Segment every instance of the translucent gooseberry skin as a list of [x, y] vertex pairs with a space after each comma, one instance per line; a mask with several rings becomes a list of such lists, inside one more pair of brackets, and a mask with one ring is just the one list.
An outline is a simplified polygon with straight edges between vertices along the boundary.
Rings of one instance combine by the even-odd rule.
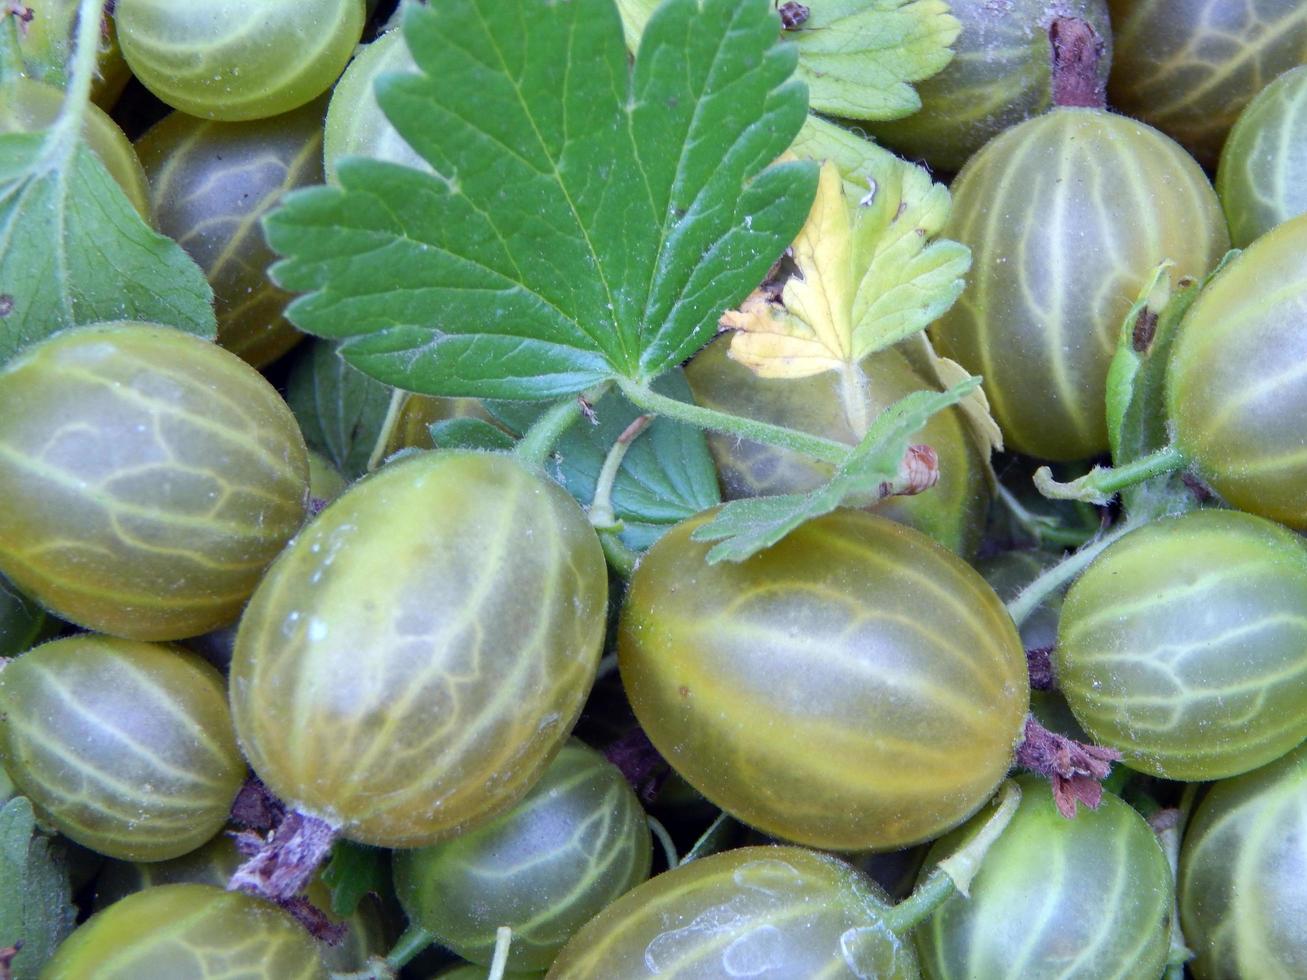
[[336, 161], [344, 156], [357, 155], [370, 157], [430, 172], [431, 166], [412, 149], [393, 127], [375, 100], [374, 83], [385, 72], [418, 72], [400, 30], [391, 30], [364, 47], [350, 64], [334, 89], [327, 114], [323, 149], [326, 176], [332, 181], [336, 181]]
[[1287, 221], [1261, 237], [1226, 267], [1194, 302], [1175, 336], [1167, 368], [1166, 402], [1176, 446], [1194, 463], [1200, 475], [1229, 505], [1307, 531], [1307, 454], [1303, 448], [1303, 420], [1307, 415], [1307, 376], [1300, 368], [1307, 359], [1307, 214]]
[[213, 344], [169, 327], [122, 322], [95, 325], [59, 333], [17, 355], [0, 372], [0, 551], [0, 572], [60, 617], [93, 630], [135, 639], [167, 640], [200, 634], [234, 620], [270, 562], [301, 525], [307, 500], [307, 451], [293, 416], [274, 388], [249, 365]]
[[711, 801], [750, 825], [788, 841], [835, 850], [887, 850], [936, 837], [970, 816], [989, 798], [1009, 768], [1029, 702], [1025, 657], [1015, 627], [992, 589], [970, 567], [917, 531], [863, 511], [841, 510], [802, 525], [778, 543], [741, 563], [706, 564], [708, 545], [691, 540], [691, 533], [711, 517], [712, 511], [670, 529], [643, 557], [630, 583], [619, 628], [619, 662], [623, 683], [644, 731], [673, 768]]
[[217, 342], [257, 368], [265, 366], [294, 346], [303, 337], [281, 315], [292, 295], [273, 285], [265, 271], [277, 258], [264, 239], [259, 220], [277, 206], [286, 191], [322, 182], [321, 156], [323, 103], [315, 102], [271, 119], [242, 122], [217, 122], [172, 112], [137, 141], [136, 148], [150, 185], [150, 203], [156, 227], [181, 245], [198, 262], [213, 288], [218, 326]]
[[1113, 68], [1109, 82], [1109, 103], [1121, 112], [1155, 126], [1186, 147], [1203, 166], [1214, 167], [1228, 132], [1247, 103], [1279, 74], [1302, 63], [1307, 44], [1307, 8], [1297, 0], [1260, 0], [1232, 3], [1227, 0], [1108, 0], [1114, 27], [1115, 48]]
[[[697, 404], [792, 428], [855, 445], [861, 438], [842, 401], [842, 387], [835, 371], [800, 379], [766, 379], [728, 357], [729, 337], [711, 343], [688, 364], [685, 372]], [[918, 529], [954, 552], [969, 557], [978, 547], [990, 499], [986, 463], [961, 413], [956, 408], [933, 416], [913, 441], [930, 445], [939, 456], [940, 483], [922, 495], [888, 498], [874, 507], [875, 512]], [[710, 432], [707, 437], [727, 499], [810, 491], [828, 482], [834, 467], [793, 452]], [[867, 379], [865, 417], [871, 420], [900, 397], [931, 387], [896, 349], [870, 355], [859, 365]]]
[[1206, 176], [1181, 147], [1155, 130], [1133, 120], [1094, 109], [1060, 108], [1005, 131], [974, 156], [951, 185], [952, 211], [942, 235], [970, 246], [974, 258], [970, 278], [959, 302], [930, 328], [938, 351], [984, 378], [984, 387], [1008, 449], [1055, 461], [1086, 458], [1108, 450], [1104, 382], [1124, 317], [1149, 272], [1165, 259], [1174, 261], [1173, 276], [1201, 275], [1210, 270], [1229, 247], [1224, 215]]
[[152, 0], [119, 0], [114, 13], [121, 51], [136, 77], [156, 96], [171, 107], [202, 118], [236, 121], [272, 117], [306, 104], [329, 87], [343, 70], [360, 38], [365, 20], [364, 0], [301, 0], [250, 4], [239, 0], [191, 0], [184, 4]]
[[244, 894], [202, 884], [173, 884], [150, 888], [130, 896], [91, 917], [63, 943], [41, 973], [42, 980], [144, 980], [148, 978], [178, 978], [241, 977], [250, 980], [327, 980], [328, 973], [308, 932], [279, 907]]
[[1229, 222], [1233, 246], [1243, 248], [1278, 224], [1307, 212], [1307, 65], [1284, 72], [1259, 93], [1242, 112], [1224, 144], [1216, 179], [1216, 188]]
[[879, 980], [913, 980], [920, 976], [911, 944], [888, 931], [882, 922], [887, 903], [883, 891], [848, 865], [831, 856], [785, 845], [740, 848], [699, 859], [654, 877], [609, 906], [574, 936], [547, 973], [547, 980], [643, 980], [715, 980], [726, 975], [778, 978], [820, 977], [835, 980], [875, 977]]
[[1111, 63], [1111, 26], [1105, 0], [1074, 0], [1054, 4], [1046, 0], [1011, 0], [997, 5], [990, 0], [951, 0], [949, 10], [961, 23], [962, 31], [952, 45], [955, 55], [940, 73], [914, 84], [923, 108], [903, 119], [865, 124], [865, 128], [881, 143], [907, 157], [926, 160], [933, 168], [956, 173], [971, 155], [1000, 132], [1052, 107], [1052, 46], [1048, 35], [1052, 16], [1076, 17], [1090, 24], [1104, 46], [1096, 67], [1100, 84], [1106, 84]]
[[[122, 130], [104, 111], [92, 104], [85, 109], [82, 132], [87, 144], [144, 220], [150, 223], [149, 190], [145, 173], [130, 142]], [[19, 76], [0, 84], [0, 134], [39, 132], [53, 125], [63, 104], [64, 96], [62, 90], [52, 85]]]
[[[245, 859], [237, 849], [234, 839], [227, 833], [219, 833], [202, 847], [174, 859], [154, 862], [108, 861], [97, 877], [93, 907], [97, 912], [144, 890], [166, 885], [195, 884], [225, 888], [233, 873]], [[387, 921], [379, 898], [374, 893], [364, 896], [353, 914], [343, 920], [332, 913], [330, 890], [318, 874], [310, 883], [304, 894], [332, 923], [343, 923], [346, 931], [338, 943], [317, 947], [323, 963], [328, 969], [340, 971], [363, 970], [370, 956], [382, 956], [389, 951], [393, 930]]]
[[[1174, 892], [1169, 864], [1154, 832], [1135, 810], [1108, 791], [1097, 809], [1082, 807], [1071, 821], [1058, 812], [1047, 780], [1021, 777], [1022, 801], [1008, 826], [987, 853], [967, 897], [953, 895], [911, 934], [927, 980], [972, 980], [983, 977], [1020, 977], [1024, 980], [1060, 980], [1071, 977], [1098, 980], [1138, 980], [1161, 977], [1168, 953]], [[984, 821], [977, 818], [934, 844], [923, 867], [932, 868], [972, 837]]]
[[348, 838], [385, 847], [417, 847], [452, 837], [512, 806], [529, 790], [567, 737], [593, 682], [605, 627], [608, 573], [597, 538], [579, 506], [562, 488], [502, 454], [431, 452], [397, 460], [352, 487], [317, 516], [272, 565], [241, 618], [230, 677], [233, 711], [239, 739], [255, 772], [290, 806], [338, 826]]
[[1058, 685], [1082, 726], [1097, 742], [1121, 750], [1125, 764], [1139, 771], [1176, 780], [1210, 780], [1238, 774], [1273, 761], [1307, 736], [1307, 542], [1273, 522], [1235, 511], [1209, 510], [1154, 521], [1108, 546], [1072, 587], [1064, 602], [1054, 659]]
[[1214, 785], [1202, 799], [1189, 824], [1180, 857], [1178, 901], [1186, 943], [1197, 955], [1187, 964], [1197, 980], [1290, 980], [1307, 974], [1307, 937], [1301, 925], [1307, 917], [1307, 862], [1300, 844], [1307, 834], [1307, 747], [1300, 747], [1267, 766]]
[[573, 739], [564, 746], [529, 793], [514, 808], [450, 841], [425, 848], [397, 851], [393, 860], [396, 893], [410, 920], [432, 931], [439, 942], [465, 959], [490, 966], [498, 926], [514, 929], [507, 967], [520, 971], [547, 969], [572, 934], [616, 899], [648, 878], [652, 860], [651, 836], [643, 808], [621, 772], [596, 751]]
[[15, 782], [61, 833], [98, 853], [128, 860], [166, 860], [194, 850], [218, 832], [245, 777], [245, 766], [237, 748], [222, 676], [194, 653], [160, 645], [81, 633], [41, 645], [0, 669], [0, 756]]

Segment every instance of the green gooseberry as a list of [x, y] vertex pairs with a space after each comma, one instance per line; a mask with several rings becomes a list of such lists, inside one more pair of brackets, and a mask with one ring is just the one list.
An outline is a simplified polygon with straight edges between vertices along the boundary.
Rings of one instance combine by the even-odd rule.
[[397, 851], [394, 858], [395, 889], [410, 920], [433, 932], [440, 943], [465, 958], [488, 966], [492, 960], [498, 927], [509, 926], [513, 931], [507, 967], [521, 971], [546, 969], [573, 933], [605, 907], [648, 877], [652, 860], [651, 834], [642, 807], [621, 772], [596, 751], [573, 739], [567, 742], [526, 797], [505, 813], [451, 840], [425, 848]]
[[83, 633], [41, 645], [0, 668], [0, 756], [14, 781], [61, 833], [98, 853], [129, 860], [152, 861], [174, 858], [201, 846], [221, 829], [247, 771], [236, 745], [223, 679], [216, 670], [191, 651]]
[[287, 805], [336, 827], [345, 837], [385, 847], [420, 847], [455, 836], [509, 808], [528, 792], [567, 737], [594, 680], [606, 621], [607, 570], [598, 540], [580, 507], [561, 487], [503, 454], [430, 451], [397, 460], [350, 487], [303, 530], [270, 568], [241, 618], [230, 676], [233, 715], [241, 743], [255, 771]]
[[1284, 222], [1254, 242], [1222, 271], [1200, 294], [1177, 329], [1167, 366], [1166, 405], [1176, 447], [1192, 462], [1201, 477], [1231, 506], [1307, 531], [1307, 450], [1304, 446], [1303, 419], [1307, 417], [1307, 269], [1307, 214]]
[[934, 838], [968, 818], [990, 797], [1010, 767], [1029, 705], [1026, 660], [1017, 632], [1001, 601], [974, 570], [918, 531], [861, 510], [841, 510], [805, 523], [777, 544], [742, 562], [706, 563], [709, 545], [692, 539], [692, 532], [713, 516], [708, 512], [669, 530], [643, 557], [630, 583], [618, 630], [620, 675], [641, 726], [672, 767], [712, 802], [747, 824], [785, 840], [835, 850], [889, 850]]
[[1226, 135], [1247, 103], [1279, 74], [1302, 63], [1307, 45], [1307, 7], [1298, 0], [1258, 0], [1248, 3], [1225, 0], [1108, 0], [1114, 27], [1114, 60], [1108, 91], [1110, 103], [1120, 111], [1155, 126], [1186, 147], [1203, 166], [1215, 167]]
[[1094, 108], [1060, 108], [1004, 131], [971, 159], [952, 184], [952, 210], [942, 235], [970, 246], [973, 257], [971, 277], [958, 303], [929, 329], [938, 351], [984, 378], [985, 390], [1008, 449], [1051, 460], [1078, 460], [1107, 451], [1105, 383], [1123, 319], [1151, 269], [1170, 258], [1177, 276], [1206, 274], [1228, 249], [1228, 234], [1220, 204], [1204, 173], [1177, 143], [1140, 122]]
[[307, 451], [293, 416], [274, 388], [249, 365], [213, 344], [164, 325], [119, 322], [62, 331], [21, 352], [0, 370], [0, 545], [0, 573], [61, 618], [96, 631], [142, 640], [170, 640], [203, 633], [234, 620], [271, 560], [301, 526], [308, 493]]
[[657, 876], [617, 900], [574, 935], [550, 969], [547, 980], [642, 980], [705, 980], [722, 977], [760, 976], [794, 978], [914, 980], [920, 975], [911, 942], [898, 938], [883, 922], [890, 904], [879, 888], [848, 865], [831, 856], [792, 846], [743, 847], [690, 862]]
[[176, 240], [200, 265], [213, 288], [218, 326], [217, 342], [256, 367], [264, 367], [295, 345], [302, 337], [281, 315], [292, 296], [271, 283], [266, 270], [277, 258], [264, 239], [259, 222], [290, 190], [322, 182], [321, 153], [324, 104], [318, 100], [293, 111], [267, 119], [242, 122], [216, 122], [174, 112], [153, 126], [135, 145], [150, 186], [150, 204], [158, 230]]
[[[864, 404], [848, 405], [844, 399], [853, 397], [834, 371], [799, 379], [764, 379], [728, 356], [730, 337], [723, 337], [706, 347], [687, 365], [686, 375], [696, 402], [706, 407], [796, 429], [854, 445], [863, 435], [862, 427], [891, 404], [910, 393], [931, 387], [894, 348], [873, 354], [859, 365], [866, 379]], [[990, 500], [990, 480], [985, 459], [960, 410], [952, 409], [933, 416], [915, 439], [938, 453], [940, 477], [937, 485], [921, 495], [891, 497], [874, 506], [875, 512], [918, 529], [954, 552], [970, 557], [978, 546]], [[727, 499], [809, 491], [829, 482], [833, 467], [797, 453], [717, 433], [709, 433], [708, 440]]]
[[[1059, 814], [1048, 783], [1036, 777], [1021, 777], [1022, 801], [1006, 830], [990, 848], [967, 896], [953, 895], [912, 933], [924, 976], [933, 980], [974, 980], [978, 978], [1019, 977], [1023, 980], [1051, 980], [1071, 977], [1098, 980], [1153, 980], [1160, 977], [1169, 951], [1174, 893], [1170, 866], [1155, 834], [1137, 811], [1107, 791], [1096, 809], [1081, 808], [1073, 820]], [[984, 823], [977, 819], [936, 842], [925, 862], [929, 868], [952, 853]]]
[[1307, 65], [1287, 71], [1261, 91], [1239, 116], [1222, 150], [1215, 186], [1229, 222], [1233, 246], [1243, 248], [1280, 223], [1307, 211]]
[[1302, 843], [1307, 837], [1307, 746], [1302, 746], [1267, 766], [1212, 786], [1197, 808], [1187, 829], [1180, 857], [1178, 899], [1185, 940], [1196, 954], [1189, 966], [1197, 980], [1290, 980], [1307, 975], [1307, 865]]
[[276, 906], [250, 896], [204, 884], [172, 884], [149, 888], [130, 896], [93, 915], [63, 943], [41, 973], [41, 980], [174, 980], [238, 976], [245, 980], [327, 980], [328, 974], [313, 938], [288, 914]]
[[1234, 511], [1206, 510], [1154, 521], [1124, 536], [1105, 549], [1073, 585], [1064, 603], [1054, 658], [1059, 686], [1080, 723], [1096, 742], [1119, 750], [1130, 768], [1173, 780], [1210, 780], [1243, 773], [1280, 757], [1307, 736], [1307, 541], [1270, 521]]

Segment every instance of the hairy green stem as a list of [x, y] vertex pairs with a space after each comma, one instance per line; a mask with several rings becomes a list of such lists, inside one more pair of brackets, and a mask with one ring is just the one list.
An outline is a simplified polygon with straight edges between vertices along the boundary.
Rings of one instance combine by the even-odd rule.
[[71, 72], [59, 114], [49, 131], [44, 146], [45, 163], [52, 169], [61, 169], [75, 151], [82, 128], [97, 63], [99, 41], [105, 0], [82, 0], [79, 4]]
[[393, 390], [386, 414], [366, 465], [366, 471], [371, 472], [378, 468], [385, 459], [385, 449], [399, 421], [403, 407], [408, 397], [409, 392], [397, 388]]
[[1034, 475], [1035, 485], [1043, 495], [1052, 499], [1076, 500], [1101, 505], [1108, 503], [1120, 491], [1149, 479], [1181, 469], [1189, 463], [1188, 458], [1177, 448], [1169, 446], [1117, 467], [1095, 467], [1086, 475], [1068, 483], [1060, 483], [1054, 480], [1048, 467], [1041, 467]]
[[1135, 529], [1136, 524], [1127, 520], [1110, 529], [1048, 569], [1036, 578], [1012, 600], [1007, 605], [1007, 609], [1015, 624], [1020, 627], [1045, 600], [1086, 567], [1107, 547], [1128, 532]]
[[1006, 487], [999, 483], [997, 489], [999, 499], [1020, 526], [1039, 543], [1075, 548], [1079, 547], [1092, 537], [1094, 531], [1088, 528], [1066, 527], [1053, 517], [1036, 513], [1025, 507]]
[[1008, 826], [1021, 800], [1021, 791], [1015, 782], [1008, 780], [1003, 785], [997, 798], [997, 806], [986, 822], [965, 845], [941, 862], [907, 898], [886, 911], [883, 920], [885, 927], [896, 935], [903, 936], [926, 919], [947, 900], [956, 894], [969, 895], [971, 881], [979, 870], [989, 849]]
[[628, 400], [645, 411], [664, 416], [704, 429], [726, 433], [761, 443], [801, 453], [815, 459], [836, 465], [843, 464], [852, 448], [843, 443], [779, 426], [721, 412], [673, 399], [654, 391], [647, 386], [627, 379], [618, 379], [617, 383]]
[[435, 941], [434, 934], [416, 923], [411, 923], [398, 939], [385, 959], [386, 965], [395, 971], [401, 969]]
[[652, 422], [652, 415], [641, 415], [631, 422], [620, 435], [608, 452], [598, 477], [592, 502], [589, 509], [589, 522], [599, 531], [620, 531], [621, 527], [612, 503], [612, 494], [616, 478], [626, 454], [632, 443]]
[[669, 833], [661, 822], [651, 815], [647, 815], [647, 822], [651, 831], [658, 840], [663, 850], [668, 869], [676, 868], [680, 863], [680, 858]]
[[508, 956], [512, 938], [512, 931], [510, 927], [501, 926], [497, 929], [493, 957], [487, 975], [487, 980], [502, 980], [507, 968]]
[[553, 451], [557, 442], [567, 430], [581, 418], [589, 406], [596, 404], [610, 388], [606, 382], [577, 396], [573, 396], [559, 402], [547, 409], [525, 433], [515, 449], [515, 455], [524, 465], [534, 469], [542, 469], [546, 460]]
[[621, 540], [617, 531], [605, 530], [599, 532], [599, 540], [605, 556], [610, 566], [625, 580], [629, 581], [639, 560], [639, 555]]

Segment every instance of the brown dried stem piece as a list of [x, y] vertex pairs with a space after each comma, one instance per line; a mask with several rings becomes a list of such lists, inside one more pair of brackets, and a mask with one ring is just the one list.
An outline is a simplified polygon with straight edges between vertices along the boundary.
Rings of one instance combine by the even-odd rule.
[[1016, 762], [1018, 766], [1050, 779], [1055, 802], [1060, 813], [1068, 819], [1074, 818], [1078, 803], [1097, 809], [1103, 793], [1100, 781], [1110, 773], [1111, 763], [1120, 759], [1122, 755], [1117, 750], [1081, 743], [1048, 730], [1032, 716], [1026, 719], [1023, 742], [1016, 751]]

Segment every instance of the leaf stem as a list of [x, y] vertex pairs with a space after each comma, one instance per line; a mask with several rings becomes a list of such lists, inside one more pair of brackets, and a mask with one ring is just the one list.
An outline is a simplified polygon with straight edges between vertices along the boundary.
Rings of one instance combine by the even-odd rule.
[[522, 437], [515, 450], [515, 454], [522, 463], [532, 469], [542, 469], [559, 438], [608, 392], [609, 385], [608, 381], [577, 396], [572, 396], [555, 404], [544, 412]]
[[493, 957], [487, 975], [487, 980], [503, 980], [507, 967], [509, 951], [512, 939], [512, 929], [507, 926], [501, 926], [497, 929]]
[[661, 822], [655, 817], [651, 815], [646, 816], [648, 825], [652, 833], [658, 840], [663, 850], [668, 869], [677, 868], [681, 862], [674, 843], [669, 833]]
[[399, 971], [436, 940], [434, 934], [417, 923], [410, 923], [385, 958], [385, 962], [392, 970]]
[[726, 433], [757, 442], [802, 453], [815, 459], [836, 465], [843, 464], [852, 448], [843, 443], [791, 429], [713, 410], [671, 398], [654, 391], [646, 385], [624, 378], [618, 378], [617, 383], [628, 400], [645, 411], [664, 416], [704, 429]]
[[1149, 479], [1179, 470], [1190, 463], [1188, 459], [1177, 447], [1167, 446], [1152, 453], [1116, 467], [1095, 466], [1090, 472], [1076, 480], [1066, 483], [1054, 481], [1049, 467], [1039, 467], [1034, 476], [1034, 482], [1040, 493], [1051, 499], [1075, 500], [1100, 505], [1107, 504], [1119, 491]]
[[1019, 628], [1044, 601], [1087, 566], [1106, 548], [1125, 534], [1135, 529], [1136, 524], [1128, 520], [1119, 524], [1083, 546], [1038, 576], [1007, 604], [1007, 611]]
[[639, 555], [621, 540], [617, 532], [612, 530], [603, 530], [598, 532], [600, 543], [605, 556], [610, 566], [624, 579], [629, 581], [639, 560]]
[[386, 448], [398, 424], [404, 405], [410, 393], [396, 387], [393, 391], [383, 423], [377, 436], [366, 466], [367, 472], [371, 472], [378, 468], [386, 457]]
[[59, 114], [49, 131], [45, 145], [46, 164], [57, 167], [73, 153], [82, 128], [86, 107], [89, 102], [92, 83], [96, 68], [99, 50], [99, 38], [103, 20], [104, 0], [79, 0], [72, 68]]
[[971, 838], [957, 851], [936, 866], [911, 895], [886, 911], [883, 921], [887, 929], [896, 935], [902, 936], [925, 920], [941, 905], [955, 894], [969, 895], [971, 883], [990, 848], [1008, 826], [1021, 800], [1021, 790], [1015, 782], [1007, 779], [1000, 790], [995, 811]]
[[624, 429], [608, 452], [598, 477], [593, 499], [589, 509], [589, 522], [599, 531], [619, 531], [621, 527], [612, 503], [612, 493], [616, 477], [629, 447], [639, 435], [645, 431], [653, 419], [653, 415], [639, 415]]

